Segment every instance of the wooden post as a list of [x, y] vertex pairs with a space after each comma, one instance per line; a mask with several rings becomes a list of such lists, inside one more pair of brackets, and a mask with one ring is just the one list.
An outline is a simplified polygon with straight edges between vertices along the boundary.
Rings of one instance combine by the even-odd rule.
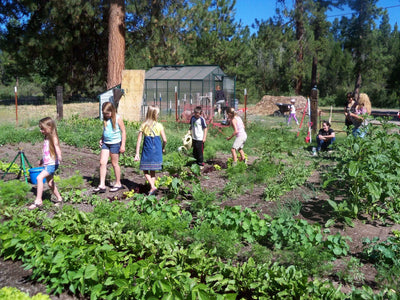
[[247, 125], [247, 89], [244, 89], [244, 106], [245, 122], [246, 127]]
[[57, 86], [56, 89], [56, 93], [57, 117], [58, 120], [63, 119], [63, 87], [61, 86]]
[[318, 129], [318, 91], [316, 87], [316, 85], [311, 91], [311, 111], [312, 133], [315, 135]]
[[[15, 99], [16, 115], [16, 125], [18, 125], [18, 103], [17, 88], [17, 84], [15, 87]], [[18, 84], [18, 80], [17, 78], [17, 82]]]
[[175, 86], [175, 109], [176, 123], [178, 120], [178, 108], [177, 97], [178, 99], [177, 94], [177, 86]]

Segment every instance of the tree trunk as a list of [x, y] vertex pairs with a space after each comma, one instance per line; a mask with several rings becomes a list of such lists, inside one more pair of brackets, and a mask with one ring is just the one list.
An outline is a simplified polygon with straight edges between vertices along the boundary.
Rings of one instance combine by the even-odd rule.
[[[304, 13], [303, 0], [296, 0], [296, 10], [295, 14], [296, 28], [296, 36], [298, 43], [297, 58], [297, 62], [300, 66], [303, 64], [303, 56], [304, 51], [303, 46], [304, 31], [303, 15]], [[303, 80], [302, 71], [302, 67], [301, 67], [299, 73], [297, 74], [295, 91], [296, 95], [300, 95], [302, 87], [302, 78]]]
[[313, 88], [317, 86], [317, 74], [318, 60], [317, 55], [318, 57], [318, 51], [313, 57], [312, 65], [311, 82], [311, 88]]
[[354, 92], [354, 100], [357, 101], [358, 101], [360, 92], [360, 88], [362, 83], [362, 77], [361, 72], [358, 72], [355, 85]]
[[117, 85], [121, 84], [122, 78], [122, 70], [124, 69], [125, 57], [125, 4], [124, 0], [110, 0], [109, 25], [108, 59], [107, 87], [109, 89]]

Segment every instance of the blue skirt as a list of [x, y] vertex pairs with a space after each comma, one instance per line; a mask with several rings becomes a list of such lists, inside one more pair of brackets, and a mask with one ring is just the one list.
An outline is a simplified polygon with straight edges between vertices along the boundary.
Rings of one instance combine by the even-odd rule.
[[162, 156], [162, 145], [160, 136], [154, 136], [156, 137], [149, 136], [145, 136], [143, 144], [141, 160], [140, 165], [140, 170], [146, 170], [144, 171], [153, 170], [161, 170], [162, 168], [163, 157]]

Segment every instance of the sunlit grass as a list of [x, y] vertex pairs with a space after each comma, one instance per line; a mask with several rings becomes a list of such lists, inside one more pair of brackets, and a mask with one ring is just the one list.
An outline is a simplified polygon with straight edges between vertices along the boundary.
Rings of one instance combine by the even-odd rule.
[[[35, 126], [40, 119], [48, 116], [57, 119], [57, 110], [56, 105], [19, 105], [16, 110], [16, 105], [0, 105], [0, 125], [13, 124], [17, 124], [17, 116], [18, 118], [18, 125], [24, 127]], [[94, 118], [99, 116], [99, 103], [72, 103], [70, 104], [64, 104], [63, 109], [63, 114], [66, 119], [70, 118], [73, 116], [78, 115], [82, 117]]]

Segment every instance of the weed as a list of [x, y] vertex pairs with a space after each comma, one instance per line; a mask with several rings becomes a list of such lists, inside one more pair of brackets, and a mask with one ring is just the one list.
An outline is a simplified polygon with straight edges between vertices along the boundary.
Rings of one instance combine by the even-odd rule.
[[0, 211], [2, 211], [5, 207], [19, 205], [23, 205], [28, 202], [27, 195], [31, 188], [30, 185], [23, 181], [15, 180], [9, 181], [0, 181]]
[[289, 199], [285, 201], [278, 200], [277, 202], [277, 206], [272, 210], [272, 214], [277, 217], [280, 218], [291, 218], [295, 216], [299, 215], [302, 206], [302, 202], [296, 199], [292, 198]]
[[351, 258], [344, 258], [343, 260], [345, 264], [345, 268], [344, 269], [337, 272], [337, 277], [338, 275], [339, 279], [349, 284], [362, 283], [364, 282], [365, 276], [362, 271], [361, 269], [363, 265], [360, 261], [360, 260], [354, 257], [349, 257]]

